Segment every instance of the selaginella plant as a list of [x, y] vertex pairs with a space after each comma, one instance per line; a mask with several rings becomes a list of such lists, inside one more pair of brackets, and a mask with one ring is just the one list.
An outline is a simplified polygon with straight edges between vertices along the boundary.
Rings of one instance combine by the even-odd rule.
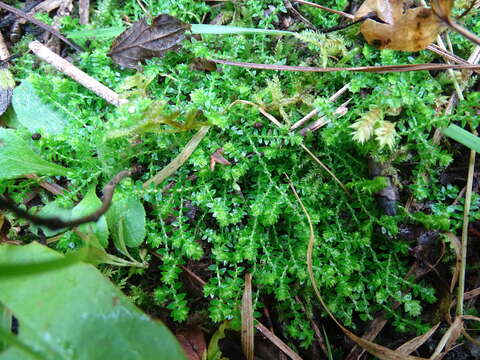
[[[160, 264], [155, 274], [153, 296], [157, 306], [168, 307], [174, 320], [184, 322], [191, 311], [206, 312], [213, 323], [238, 317], [245, 270], [253, 275], [255, 310], [269, 309], [284, 327], [286, 337], [305, 347], [312, 343], [314, 332], [307, 324], [310, 316], [325, 315], [318, 307], [308, 279], [305, 257], [309, 234], [305, 218], [284, 178], [288, 173], [312, 217], [317, 243], [313, 253], [313, 269], [329, 309], [346, 325], [355, 328], [372, 319], [377, 311], [385, 310], [399, 330], [425, 330], [418, 318], [424, 304], [436, 301], [433, 287], [404, 278], [410, 265], [409, 244], [397, 236], [399, 224], [412, 220], [405, 215], [385, 216], [377, 206], [369, 180], [367, 158], [372, 155], [400, 166], [403, 162], [414, 164], [404, 189], [419, 199], [428, 199], [439, 205], [431, 210], [457, 227], [459, 220], [444, 209], [455, 189], [445, 193], [437, 175], [450, 161], [451, 154], [429, 141], [432, 128], [450, 123], [451, 117], [437, 117], [442, 97], [449, 93], [430, 72], [380, 74], [364, 73], [276, 73], [231, 67], [209, 72], [194, 70], [188, 65], [196, 58], [204, 58], [215, 52], [242, 61], [261, 63], [289, 63], [310, 66], [333, 66], [340, 62], [355, 66], [433, 61], [433, 55], [425, 51], [415, 54], [375, 49], [352, 31], [341, 35], [304, 36], [305, 46], [296, 37], [256, 33], [233, 36], [202, 35], [202, 40], [192, 36], [178, 53], [166, 53], [162, 59], [144, 59], [143, 78], [132, 82], [133, 69], [119, 69], [108, 55], [111, 43], [98, 35], [87, 35], [78, 42], [90, 41], [89, 51], [75, 57], [78, 66], [110, 87], [129, 96], [130, 104], [114, 109], [76, 83], [52, 71], [50, 67], [41, 63], [38, 70], [32, 70], [33, 55], [25, 54], [11, 69], [18, 81], [28, 78], [37, 94], [68, 121], [60, 133], [43, 132], [41, 140], [31, 141], [29, 131], [20, 126], [15, 132], [41, 157], [70, 171], [47, 179], [62, 182], [72, 191], [55, 197], [40, 189], [42, 204], [54, 202], [60, 207], [71, 208], [88, 194], [92, 184], [104, 185], [116, 172], [136, 164], [144, 171], [118, 186], [120, 197], [140, 203], [145, 210], [145, 242], [127, 249], [139, 260], [142, 247], [158, 255]], [[275, 30], [286, 15], [283, 1], [255, 2], [225, 2], [214, 8], [205, 3], [181, 0], [173, 2], [147, 2], [150, 14], [168, 13], [189, 24], [230, 13], [230, 25]], [[98, 0], [90, 29], [121, 27], [127, 17], [132, 23], [146, 16], [137, 1]], [[190, 130], [199, 126], [187, 114], [203, 114], [196, 120], [213, 127], [184, 166], [156, 188], [142, 185], [176, 157], [192, 135], [190, 131], [171, 132], [166, 130]], [[231, 104], [237, 99], [260, 102], [281, 121], [293, 123], [315, 108], [331, 122], [321, 130], [304, 136], [271, 125], [255, 108]], [[199, 264], [205, 281], [203, 305], [194, 304], [181, 279], [182, 267]], [[345, 183], [353, 183], [349, 197], [312, 159], [298, 149], [298, 144], [305, 144]], [[36, 181], [4, 180], [0, 188], [20, 202], [30, 190], [37, 188]], [[340, 100], [352, 99], [347, 113], [339, 118], [331, 116], [336, 106], [326, 100], [348, 82], [350, 93]], [[338, 24], [336, 15], [307, 12], [318, 27], [325, 28]], [[53, 244], [63, 250], [78, 247], [82, 239], [69, 232]], [[220, 147], [231, 165], [209, 168], [210, 158]], [[65, 18], [62, 28], [66, 33], [84, 30], [73, 18]], [[468, 53], [469, 45], [460, 43], [459, 54]], [[281, 103], [274, 97], [279, 93], [292, 102]], [[8, 217], [14, 225], [24, 227], [23, 221]], [[390, 308], [392, 300], [402, 304], [397, 311]], [[306, 305], [304, 313], [293, 293]], [[26, 39], [17, 45], [18, 51], [26, 47]], [[13, 226], [8, 236], [18, 239]], [[25, 238], [33, 240], [37, 236], [31, 231]], [[303, 31], [303, 26], [295, 23], [296, 30]], [[326, 5], [343, 5], [330, 0]], [[410, 287], [410, 295], [402, 295]]]

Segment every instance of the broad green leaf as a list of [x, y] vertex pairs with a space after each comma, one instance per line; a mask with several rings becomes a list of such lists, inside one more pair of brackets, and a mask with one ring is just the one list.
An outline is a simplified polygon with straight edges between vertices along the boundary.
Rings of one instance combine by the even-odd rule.
[[[10, 310], [5, 306], [1, 303], [0, 304], [0, 329], [4, 329], [3, 330], [8, 333], [11, 332], [12, 320], [12, 314]], [[4, 350], [8, 347], [9, 343], [10, 342], [3, 340], [0, 336], [0, 352]]]
[[121, 194], [115, 194], [112, 205], [106, 215], [108, 225], [112, 235], [115, 244], [118, 250], [124, 253], [124, 245], [131, 247], [138, 247], [143, 241], [146, 235], [146, 215], [143, 205], [139, 199], [133, 196], [125, 197]]
[[[80, 203], [75, 206], [72, 210], [71, 216], [73, 220], [74, 219], [84, 216], [88, 215], [96, 211], [101, 206], [102, 202], [97, 196], [95, 192], [95, 187], [91, 186], [87, 193]], [[87, 233], [91, 229], [102, 247], [106, 248], [108, 245], [108, 239], [109, 233], [107, 223], [104, 215], [96, 223], [92, 223], [84, 224], [79, 226], [79, 231]]]
[[19, 86], [14, 89], [13, 93], [12, 102], [13, 108], [17, 116], [18, 122], [32, 132], [37, 132], [42, 130], [48, 134], [57, 134], [63, 132], [67, 122], [62, 114], [57, 111], [50, 105], [41, 100], [32, 85], [28, 80], [24, 80]]
[[480, 138], [467, 131], [456, 125], [450, 125], [449, 127], [443, 130], [443, 134], [453, 139], [480, 154]]
[[46, 161], [39, 157], [34, 151], [30, 149], [26, 142], [17, 135], [15, 130], [0, 128], [0, 180], [5, 179], [13, 179], [21, 177], [27, 174], [50, 175], [68, 175], [68, 169], [64, 168], [60, 166]]
[[[101, 360], [105, 359], [128, 360], [135, 359], [182, 360], [186, 359], [174, 337], [162, 323], [154, 321], [132, 304], [123, 293], [110, 282], [93, 265], [78, 263], [68, 267], [53, 271], [23, 277], [0, 279], [0, 302], [10, 309], [19, 321], [19, 335], [7, 350], [0, 354], [0, 360], [20, 360], [37, 359], [60, 360]], [[0, 264], [11, 265], [18, 263], [39, 262], [61, 259], [61, 255], [50, 249], [37, 243], [32, 243], [26, 246], [0, 245]]]

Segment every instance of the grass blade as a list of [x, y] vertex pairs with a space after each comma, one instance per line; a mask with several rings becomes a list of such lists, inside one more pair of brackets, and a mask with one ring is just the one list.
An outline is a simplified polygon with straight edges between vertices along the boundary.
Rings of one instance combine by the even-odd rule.
[[191, 24], [191, 33], [196, 34], [215, 34], [219, 35], [238, 34], [256, 34], [279, 35], [295, 35], [296, 33], [288, 31], [275, 30], [240, 27], [221, 25], [197, 24]]
[[450, 125], [449, 127], [443, 130], [443, 134], [449, 137], [471, 149], [478, 153], [480, 150], [480, 138], [467, 131], [456, 125]]

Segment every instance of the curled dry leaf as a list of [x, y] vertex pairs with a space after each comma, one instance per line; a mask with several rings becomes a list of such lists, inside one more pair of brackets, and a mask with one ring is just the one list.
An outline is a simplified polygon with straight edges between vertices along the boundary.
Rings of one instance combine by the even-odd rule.
[[216, 163], [217, 163], [228, 166], [229, 165], [231, 165], [231, 162], [224, 158], [222, 154], [223, 154], [224, 150], [223, 148], [219, 148], [211, 155], [210, 160], [210, 169], [213, 171], [215, 168]]
[[146, 18], [142, 18], [117, 37], [112, 45], [109, 55], [113, 61], [123, 67], [139, 69], [139, 62], [155, 57], [162, 57], [166, 51], [179, 49], [181, 43], [185, 38], [185, 33], [191, 26], [167, 14], [162, 14], [154, 18], [151, 25], [148, 24]]
[[176, 336], [178, 341], [187, 355], [188, 360], [202, 360], [206, 355], [207, 348], [204, 336], [200, 328], [195, 326], [196, 327], [190, 327], [177, 331]]
[[[359, 9], [355, 15], [355, 21], [371, 13], [375, 12], [377, 19], [368, 19], [363, 22], [360, 29], [367, 42], [381, 49], [387, 49], [409, 51], [418, 51], [425, 48], [436, 39], [437, 35], [442, 31], [444, 22], [429, 8], [421, 6], [417, 7], [409, 7], [409, 0], [366, 0]], [[446, 11], [450, 11], [453, 1], [451, 0], [442, 0], [443, 7]]]

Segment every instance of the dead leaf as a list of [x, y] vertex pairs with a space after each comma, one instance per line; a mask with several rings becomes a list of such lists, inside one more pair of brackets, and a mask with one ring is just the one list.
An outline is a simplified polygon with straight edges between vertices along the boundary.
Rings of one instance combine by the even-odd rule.
[[252, 278], [251, 274], [246, 273], [245, 276], [245, 283], [244, 292], [242, 297], [241, 312], [241, 318], [242, 322], [241, 327], [241, 343], [243, 352], [247, 360], [253, 360], [254, 356], [254, 320], [253, 316], [252, 295]]
[[204, 336], [202, 332], [199, 327], [190, 327], [185, 329], [180, 330], [176, 333], [176, 337], [183, 349], [189, 360], [202, 360], [204, 357], [207, 350], [207, 347]]
[[463, 322], [461, 316], [457, 316], [454, 321], [449, 328], [442, 337], [437, 346], [434, 352], [429, 359], [435, 359], [441, 355], [444, 348], [443, 354], [447, 353], [458, 338], [461, 334], [463, 329]]
[[223, 148], [219, 148], [211, 155], [210, 160], [210, 168], [213, 172], [215, 168], [215, 166], [217, 163], [228, 166], [229, 165], [231, 165], [231, 162], [230, 162], [222, 156], [224, 150]]
[[[363, 17], [370, 13], [375, 13], [378, 19], [368, 19], [363, 22], [360, 29], [363, 35], [369, 44], [373, 45], [380, 49], [387, 49], [409, 51], [418, 51], [427, 47], [430, 43], [434, 42], [439, 33], [444, 29], [444, 22], [435, 14], [431, 8], [421, 6], [409, 8], [409, 1], [405, 0], [366, 0], [359, 9], [355, 15], [355, 21]], [[444, 7], [442, 9], [450, 11], [453, 1], [451, 0], [443, 0]]]
[[190, 63], [190, 68], [194, 70], [209, 72], [217, 71], [217, 67], [215, 63], [207, 59], [201, 58], [193, 58], [191, 65]]
[[108, 55], [120, 66], [131, 68], [140, 69], [139, 62], [155, 57], [162, 57], [166, 51], [179, 49], [179, 43], [185, 39], [185, 33], [191, 26], [167, 14], [162, 14], [154, 18], [152, 25], [148, 24], [146, 18], [142, 18], [117, 37], [113, 43], [110, 51]]
[[456, 258], [456, 262], [454, 272], [452, 276], [450, 287], [450, 294], [451, 292], [452, 294], [454, 289], [460, 273], [461, 263], [461, 244], [459, 240], [455, 234], [448, 232], [446, 235], [453, 247], [455, 252]]
[[431, 337], [438, 327], [439, 327], [440, 323], [437, 323], [436, 325], [432, 327], [429, 331], [424, 334], [414, 338], [405, 343], [397, 348], [396, 351], [403, 354], [408, 355], [419, 348], [421, 346]]

